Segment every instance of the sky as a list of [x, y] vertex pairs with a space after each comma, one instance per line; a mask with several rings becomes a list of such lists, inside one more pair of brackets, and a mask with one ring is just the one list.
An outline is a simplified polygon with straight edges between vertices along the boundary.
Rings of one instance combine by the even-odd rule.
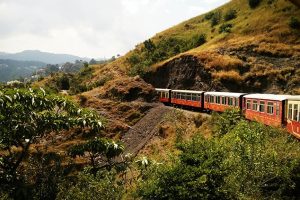
[[183, 21], [209, 11], [229, 1], [230, 0], [104, 0], [0, 0], [0, 52], [8, 52], [13, 53], [25, 50], [38, 50], [56, 53], [64, 53], [93, 58], [108, 58], [118, 54], [123, 55], [138, 44], [164, 30]]

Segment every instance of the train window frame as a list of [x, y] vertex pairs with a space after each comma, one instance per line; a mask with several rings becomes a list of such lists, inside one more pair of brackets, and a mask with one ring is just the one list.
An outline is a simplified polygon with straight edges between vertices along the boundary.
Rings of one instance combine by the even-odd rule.
[[274, 102], [267, 102], [267, 114], [274, 115]]
[[293, 115], [293, 104], [288, 104], [288, 113], [287, 118], [291, 120]]
[[222, 96], [222, 105], [226, 105], [226, 97]]
[[220, 102], [220, 96], [216, 96], [215, 101], [216, 99], [216, 104], [220, 104], [221, 100]]
[[252, 105], [252, 110], [254, 111], [258, 111], [258, 101], [257, 100], [253, 100]]
[[185, 96], [185, 100], [190, 101], [191, 99], [191, 93], [186, 93]]
[[201, 94], [197, 94], [196, 97], [196, 101], [201, 101]]
[[265, 111], [265, 101], [259, 101], [259, 112], [264, 113]]
[[192, 93], [191, 96], [191, 100], [193, 101], [197, 101], [197, 94]]
[[228, 97], [228, 104], [229, 106], [233, 106], [233, 98], [232, 97]]
[[239, 106], [239, 98], [237, 97], [233, 99], [235, 99], [234, 102], [235, 100], [234, 104], [236, 108], [237, 107]]
[[246, 101], [246, 109], [249, 110], [251, 109], [251, 101], [252, 100], [248, 99]]
[[210, 103], [215, 103], [215, 99], [213, 95], [211, 95], [209, 99], [210, 99]]
[[299, 108], [298, 104], [293, 104], [293, 114], [292, 118], [293, 116], [293, 121], [298, 121], [298, 118]]

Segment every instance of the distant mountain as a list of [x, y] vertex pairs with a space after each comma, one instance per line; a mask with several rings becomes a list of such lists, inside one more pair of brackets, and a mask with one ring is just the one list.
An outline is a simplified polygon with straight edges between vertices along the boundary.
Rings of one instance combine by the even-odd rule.
[[[19, 79], [17, 78], [23, 77], [23, 78], [31, 76], [36, 70], [40, 69], [45, 66], [46, 66], [46, 63], [35, 61], [21, 61], [6, 59], [0, 59], [0, 82], [6, 82], [12, 80]], [[1, 52], [0, 54], [1, 56]]]
[[0, 52], [0, 59], [8, 59], [22, 61], [37, 61], [50, 64], [61, 64], [67, 62], [74, 62], [77, 60], [83, 60], [88, 61], [91, 59], [87, 58], [80, 58], [82, 57], [66, 54], [60, 54], [44, 52], [37, 50], [27, 50], [17, 53], [10, 53]]

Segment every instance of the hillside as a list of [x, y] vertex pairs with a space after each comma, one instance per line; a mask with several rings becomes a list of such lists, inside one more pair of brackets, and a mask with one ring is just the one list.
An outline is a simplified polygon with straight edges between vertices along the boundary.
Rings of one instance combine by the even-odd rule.
[[82, 57], [66, 54], [58, 54], [54, 53], [44, 52], [37, 50], [24, 50], [24, 51], [16, 53], [7, 53], [1, 52], [0, 55], [0, 59], [9, 59], [23, 61], [36, 61], [43, 62], [49, 64], [59, 64], [67, 62], [74, 62], [77, 60], [84, 60], [88, 61], [91, 59], [85, 58], [80, 58]]
[[[228, 3], [208, 13], [198, 16], [157, 34], [152, 38], [138, 45], [124, 56], [108, 64], [94, 67], [93, 75], [86, 80], [82, 80], [81, 84], [92, 85], [104, 77], [109, 77], [109, 80], [139, 75], [155, 87], [164, 87], [186, 89], [255, 92], [292, 93], [300, 93], [299, 69], [300, 63], [300, 32], [298, 24], [300, 17], [299, 9], [289, 1], [281, 0], [262, 1], [254, 8], [249, 7], [248, 0], [233, 0]], [[292, 28], [291, 24], [294, 19], [296, 25]]]
[[35, 61], [21, 61], [6, 59], [0, 59], [0, 82], [6, 82], [12, 80], [18, 79], [21, 77], [28, 77], [32, 75], [35, 71], [47, 65], [46, 64], [46, 63]]

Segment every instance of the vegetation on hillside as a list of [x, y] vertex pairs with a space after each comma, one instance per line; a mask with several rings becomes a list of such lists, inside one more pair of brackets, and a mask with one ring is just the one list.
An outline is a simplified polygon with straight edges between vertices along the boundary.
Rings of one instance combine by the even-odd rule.
[[[300, 147], [297, 141], [284, 132], [255, 122], [244, 121], [237, 111], [228, 111], [223, 114], [214, 116], [211, 120], [215, 135], [209, 139], [205, 139], [202, 134], [197, 134], [192, 140], [177, 144], [177, 146], [180, 151], [179, 160], [168, 165], [160, 165], [153, 174], [153, 170], [149, 170], [144, 181], [140, 182], [136, 193], [144, 199], [229, 199], [295, 199], [299, 197], [299, 176], [300, 158], [298, 154], [293, 153], [298, 151]], [[223, 135], [218, 133], [226, 131]]]

